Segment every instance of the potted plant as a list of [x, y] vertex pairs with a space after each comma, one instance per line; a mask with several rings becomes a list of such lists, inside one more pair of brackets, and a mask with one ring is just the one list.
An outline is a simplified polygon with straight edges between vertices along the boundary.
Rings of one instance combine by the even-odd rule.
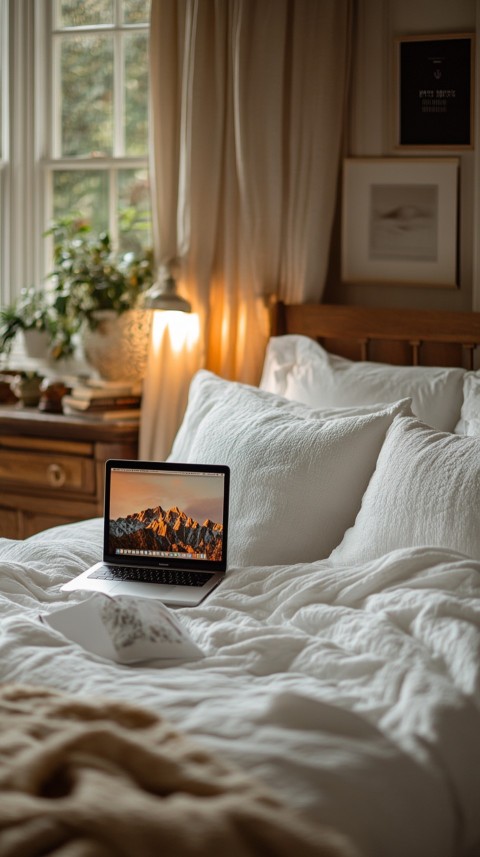
[[[124, 373], [146, 355], [147, 340], [146, 327], [150, 322], [149, 314], [140, 311], [143, 294], [153, 283], [153, 252], [115, 254], [107, 231], [94, 236], [89, 224], [79, 217], [69, 216], [55, 222], [45, 234], [53, 239], [53, 268], [47, 277], [47, 286], [42, 290], [28, 289], [23, 291], [20, 300], [0, 313], [0, 351], [9, 354], [14, 338], [20, 330], [36, 329], [44, 331], [48, 337], [50, 355], [55, 359], [74, 353], [76, 334], [86, 338], [84, 348], [87, 359], [94, 364], [100, 359], [111, 363], [110, 368], [105, 365], [96, 366], [99, 372], [110, 377]], [[116, 339], [127, 339], [127, 347], [118, 366], [118, 355], [113, 354], [111, 338], [106, 341], [114, 328]], [[121, 316], [123, 320], [121, 333], [115, 323]], [[98, 355], [99, 348], [104, 351], [103, 357]], [[133, 353], [128, 355], [128, 348], [133, 348]]]
[[151, 250], [139, 255], [131, 251], [115, 255], [108, 232], [92, 235], [90, 225], [84, 220], [70, 216], [53, 224], [46, 234], [53, 237], [54, 267], [49, 276], [54, 292], [54, 305], [57, 316], [65, 318], [69, 331], [81, 333], [86, 357], [102, 375], [111, 379], [140, 374], [146, 359], [150, 318], [141, 308], [143, 294], [153, 283], [153, 255]]
[[32, 371], [20, 371], [13, 379], [11, 383], [11, 388], [17, 398], [26, 406], [37, 406], [41, 397], [41, 387], [44, 377], [34, 370]]
[[9, 357], [14, 341], [19, 334], [23, 332], [26, 351], [32, 356], [39, 356], [38, 343], [43, 351], [46, 349], [52, 356], [56, 357], [72, 353], [73, 347], [71, 337], [73, 332], [69, 329], [68, 320], [59, 315], [55, 307], [53, 294], [44, 290], [38, 290], [32, 286], [22, 289], [19, 299], [9, 306], [0, 309], [0, 354]]

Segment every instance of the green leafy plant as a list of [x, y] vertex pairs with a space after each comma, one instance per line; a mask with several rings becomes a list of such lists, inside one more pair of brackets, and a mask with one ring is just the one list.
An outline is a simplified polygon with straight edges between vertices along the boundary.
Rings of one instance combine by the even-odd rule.
[[113, 251], [109, 234], [105, 232], [92, 236], [89, 224], [80, 219], [66, 218], [55, 223], [46, 234], [53, 236], [54, 267], [49, 276], [55, 287], [55, 307], [59, 313], [72, 316], [80, 323], [86, 321], [93, 329], [97, 323], [98, 310], [113, 310], [117, 315], [136, 307], [139, 303], [143, 292], [153, 283], [153, 261], [151, 251], [140, 257], [132, 252], [116, 255]]
[[53, 253], [54, 267], [47, 277], [47, 284], [44, 290], [26, 289], [15, 304], [0, 311], [0, 352], [9, 354], [15, 337], [20, 330], [36, 329], [46, 331], [49, 338], [51, 356], [56, 359], [74, 353], [74, 336], [86, 325], [94, 330], [100, 322], [104, 310], [119, 315], [128, 310], [140, 307], [143, 294], [153, 283], [153, 255], [150, 250], [141, 255], [131, 252], [115, 255], [108, 232], [92, 235], [90, 224], [80, 217], [69, 216], [55, 222], [45, 234], [53, 239]]
[[0, 354], [9, 357], [15, 339], [20, 331], [31, 331], [46, 332], [52, 348], [56, 348], [61, 341], [67, 344], [65, 340], [69, 339], [64, 328], [64, 321], [59, 319], [55, 308], [52, 294], [42, 290], [37, 290], [33, 286], [22, 289], [19, 299], [11, 305], [0, 309]]

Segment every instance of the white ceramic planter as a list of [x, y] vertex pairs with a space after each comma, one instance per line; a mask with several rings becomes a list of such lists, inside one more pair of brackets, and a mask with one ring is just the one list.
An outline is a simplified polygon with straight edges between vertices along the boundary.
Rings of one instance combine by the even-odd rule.
[[129, 310], [120, 315], [108, 310], [97, 312], [98, 324], [95, 330], [85, 328], [82, 335], [83, 348], [86, 360], [98, 373], [104, 379], [114, 381], [120, 380], [139, 381], [144, 376], [148, 354], [152, 313], [144, 310]]
[[25, 354], [28, 358], [44, 360], [48, 358], [49, 352], [49, 338], [46, 332], [33, 329], [31, 330], [21, 331], [21, 345]]

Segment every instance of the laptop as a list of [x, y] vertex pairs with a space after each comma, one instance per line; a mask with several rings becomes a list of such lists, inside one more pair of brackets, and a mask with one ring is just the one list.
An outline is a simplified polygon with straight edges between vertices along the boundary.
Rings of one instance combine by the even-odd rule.
[[64, 591], [85, 590], [102, 592], [112, 596], [121, 595], [155, 598], [170, 606], [193, 606], [200, 603], [221, 581], [225, 574], [227, 557], [230, 472], [228, 466], [127, 460], [108, 460], [106, 464], [103, 549], [103, 559], [62, 587]]

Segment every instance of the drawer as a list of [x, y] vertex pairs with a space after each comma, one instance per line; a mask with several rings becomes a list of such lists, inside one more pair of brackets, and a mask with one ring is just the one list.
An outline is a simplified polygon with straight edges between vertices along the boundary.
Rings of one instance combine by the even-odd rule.
[[20, 488], [39, 488], [55, 490], [66, 492], [78, 492], [91, 495], [95, 494], [96, 485], [95, 480], [95, 467], [92, 459], [75, 456], [48, 454], [9, 450], [0, 450], [0, 479]]

